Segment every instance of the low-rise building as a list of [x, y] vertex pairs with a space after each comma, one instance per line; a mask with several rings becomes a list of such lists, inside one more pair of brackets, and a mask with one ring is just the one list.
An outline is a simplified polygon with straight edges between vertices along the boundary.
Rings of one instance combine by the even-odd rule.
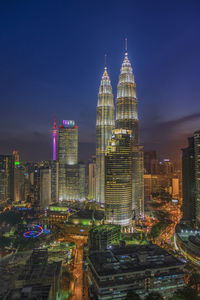
[[113, 242], [121, 240], [120, 239], [121, 231], [121, 227], [116, 225], [106, 224], [102, 224], [104, 225], [94, 226], [92, 227], [89, 232], [89, 250], [92, 251], [104, 250], [109, 248]]
[[184, 270], [183, 272], [184, 263], [157, 246], [153, 245], [135, 246], [123, 247], [113, 247], [109, 250], [91, 253], [88, 258], [88, 282], [90, 287], [89, 290], [92, 299], [125, 299], [128, 292], [136, 292], [140, 297], [142, 299], [151, 292], [158, 292], [167, 297], [171, 296], [176, 290], [184, 286]]

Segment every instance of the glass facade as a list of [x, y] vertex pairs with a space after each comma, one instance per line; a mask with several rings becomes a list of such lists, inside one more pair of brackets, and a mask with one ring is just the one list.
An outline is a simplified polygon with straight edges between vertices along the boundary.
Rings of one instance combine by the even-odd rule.
[[51, 169], [47, 168], [49, 169], [40, 169], [40, 207], [44, 209], [48, 207], [50, 205], [51, 201]]
[[196, 131], [193, 136], [188, 139], [189, 144], [187, 148], [182, 149], [182, 166], [183, 188], [183, 220], [192, 224], [196, 223], [196, 225], [200, 225], [200, 131]]
[[73, 200], [78, 199], [77, 196], [78, 196], [77, 191], [79, 184], [78, 180], [79, 176], [78, 163], [78, 126], [76, 126], [74, 121], [63, 120], [63, 125], [59, 127], [58, 145], [58, 149], [57, 154], [58, 152], [59, 172], [59, 201], [66, 200]]
[[195, 165], [194, 144], [194, 137], [190, 137], [189, 139], [188, 137], [188, 144], [189, 144], [187, 148], [182, 149], [182, 176], [183, 198], [183, 220], [192, 224], [196, 223], [195, 222], [196, 217], [195, 202]]
[[107, 222], [123, 226], [127, 226], [131, 224], [132, 216], [132, 142], [131, 131], [123, 129], [115, 129], [109, 142], [105, 158], [105, 204], [106, 220]]
[[196, 222], [199, 226], [200, 224], [200, 131], [196, 131], [194, 134], [194, 143], [195, 161], [195, 189], [196, 207]]
[[124, 129], [131, 130], [133, 138], [132, 141], [132, 199], [132, 209], [134, 212], [135, 217], [143, 217], [144, 211], [144, 185], [143, 181], [144, 169], [143, 165], [144, 165], [143, 151], [141, 147], [138, 146], [138, 110], [137, 105], [138, 101], [136, 97], [136, 86], [132, 69], [130, 62], [128, 58], [128, 54], [126, 50], [124, 61], [123, 61], [119, 77], [119, 80], [117, 88], [116, 111], [116, 120], [115, 125], [118, 129], [122, 128]]
[[114, 109], [112, 89], [109, 77], [107, 71], [107, 67], [105, 67], [100, 86], [99, 90], [98, 99], [97, 109], [96, 124], [96, 200], [101, 203], [105, 203], [105, 154], [107, 143], [110, 138], [112, 133], [112, 129], [114, 128]]
[[122, 128], [132, 130], [132, 134], [134, 138], [133, 142], [136, 146], [138, 143], [138, 112], [137, 105], [138, 101], [136, 97], [136, 86], [132, 69], [131, 65], [128, 58], [128, 54], [126, 51], [125, 56], [124, 61], [123, 61], [119, 77], [119, 80], [117, 88], [116, 111], [116, 128]]
[[12, 155], [0, 155], [0, 199], [1, 203], [6, 202], [12, 202], [14, 199], [14, 159]]

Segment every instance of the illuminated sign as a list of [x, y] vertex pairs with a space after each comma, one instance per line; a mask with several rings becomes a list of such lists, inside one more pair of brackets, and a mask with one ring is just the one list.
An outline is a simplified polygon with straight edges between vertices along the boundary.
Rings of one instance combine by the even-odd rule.
[[20, 165], [20, 162], [16, 161], [15, 162], [15, 166], [18, 165]]
[[73, 120], [63, 120], [63, 126], [68, 128], [69, 127], [74, 127], [75, 125], [75, 121]]
[[179, 202], [178, 199], [172, 199], [173, 204], [174, 203], [178, 203]]

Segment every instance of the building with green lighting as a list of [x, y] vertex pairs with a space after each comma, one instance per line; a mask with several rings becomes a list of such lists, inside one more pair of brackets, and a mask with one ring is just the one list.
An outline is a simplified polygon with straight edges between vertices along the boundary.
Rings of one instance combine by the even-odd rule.
[[95, 251], [99, 251], [107, 249], [114, 243], [119, 243], [119, 242], [121, 235], [121, 227], [116, 225], [108, 224], [102, 224], [104, 225], [94, 226], [89, 230], [89, 239], [88, 244], [89, 250], [90, 252]]

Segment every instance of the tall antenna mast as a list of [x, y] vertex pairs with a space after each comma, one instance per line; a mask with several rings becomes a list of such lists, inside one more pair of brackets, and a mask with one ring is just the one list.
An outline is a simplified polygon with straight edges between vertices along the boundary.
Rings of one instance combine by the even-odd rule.
[[127, 53], [127, 38], [125, 38], [125, 53]]
[[105, 64], [105, 68], [107, 68], [107, 54], [105, 54], [104, 59]]

